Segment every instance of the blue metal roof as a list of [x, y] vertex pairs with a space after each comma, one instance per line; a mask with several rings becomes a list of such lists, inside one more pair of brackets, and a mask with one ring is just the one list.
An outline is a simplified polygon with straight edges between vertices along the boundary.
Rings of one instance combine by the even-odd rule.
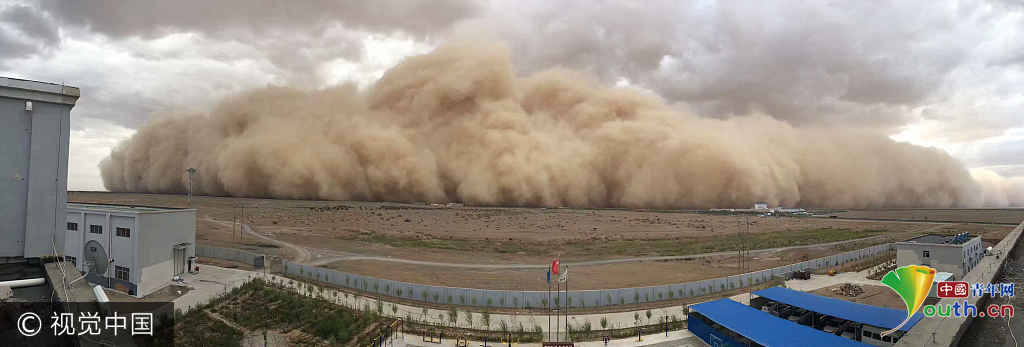
[[709, 319], [759, 344], [766, 346], [850, 346], [865, 347], [870, 345], [831, 334], [786, 320], [729, 299], [721, 299], [691, 306], [691, 310], [698, 312]]
[[[817, 295], [781, 287], [772, 287], [752, 293], [754, 294], [778, 302], [846, 320], [857, 322], [885, 329], [892, 329], [899, 325], [906, 317], [906, 310], [899, 310], [862, 304]], [[901, 331], [908, 331], [924, 317], [919, 311], [911, 319], [907, 324], [900, 328]]]

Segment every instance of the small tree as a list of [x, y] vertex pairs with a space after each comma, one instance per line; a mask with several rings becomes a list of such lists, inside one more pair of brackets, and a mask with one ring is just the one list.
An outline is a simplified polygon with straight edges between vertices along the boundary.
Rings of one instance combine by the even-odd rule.
[[482, 314], [482, 325], [483, 323], [488, 331], [490, 328], [490, 316], [489, 312], [485, 310]]
[[652, 312], [649, 310], [648, 309], [645, 313], [646, 317], [648, 321], [648, 323], [650, 323], [650, 319], [652, 315]]
[[453, 325], [457, 322], [458, 312], [457, 308], [454, 306], [450, 306], [448, 314], [448, 318], [449, 322]]
[[473, 321], [474, 321], [473, 317], [473, 313], [469, 311], [465, 312], [465, 320], [466, 322], [468, 327], [471, 328], [473, 327]]
[[602, 317], [600, 320], [600, 324], [602, 328], [603, 329], [607, 329], [608, 323], [608, 321], [606, 317]]
[[634, 319], [637, 324], [639, 323], [640, 314], [638, 312], [634, 312]]

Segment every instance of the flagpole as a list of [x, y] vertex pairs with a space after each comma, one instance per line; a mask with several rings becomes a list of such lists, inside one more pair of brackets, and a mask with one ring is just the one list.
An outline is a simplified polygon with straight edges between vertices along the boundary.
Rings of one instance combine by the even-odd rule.
[[551, 270], [552, 272], [550, 264], [547, 277], [547, 297], [548, 319], [547, 340], [550, 341], [551, 339], [550, 331], [551, 329], [551, 320], [550, 322], [551, 314], [551, 299], [550, 286], [551, 280], [550, 282]]
[[567, 336], [566, 342], [572, 341], [569, 337], [569, 329], [568, 324], [569, 314], [569, 308], [571, 305], [571, 300], [568, 296], [568, 282], [567, 265], [565, 271], [566, 282], [565, 291], [565, 296], [567, 304], [565, 310], [565, 321]]

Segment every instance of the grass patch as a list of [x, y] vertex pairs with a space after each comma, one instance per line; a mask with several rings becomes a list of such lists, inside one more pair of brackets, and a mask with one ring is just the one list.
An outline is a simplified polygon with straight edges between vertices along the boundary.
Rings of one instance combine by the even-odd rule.
[[243, 337], [242, 333], [220, 321], [213, 319], [199, 309], [195, 309], [184, 315], [176, 318], [175, 327], [174, 345], [179, 347], [206, 346], [231, 347], [241, 346], [241, 341]]
[[376, 336], [379, 328], [387, 325], [392, 321], [369, 312], [357, 312], [334, 304], [323, 299], [307, 297], [290, 291], [277, 288], [257, 278], [242, 286], [233, 293], [213, 306], [210, 310], [241, 326], [254, 331], [265, 329], [281, 331], [291, 331], [297, 329], [321, 339], [332, 345], [359, 345], [364, 343], [358, 339]]

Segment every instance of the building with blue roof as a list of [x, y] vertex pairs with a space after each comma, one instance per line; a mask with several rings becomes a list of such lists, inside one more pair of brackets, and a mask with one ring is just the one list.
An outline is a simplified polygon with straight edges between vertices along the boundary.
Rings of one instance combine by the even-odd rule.
[[788, 320], [830, 333], [838, 334], [847, 338], [882, 346], [894, 345], [908, 331], [923, 318], [921, 312], [917, 313], [897, 331], [887, 336], [882, 337], [880, 332], [896, 328], [906, 317], [906, 311], [868, 305], [826, 297], [781, 287], [774, 287], [754, 292], [758, 297], [750, 302], [753, 307]]
[[712, 347], [724, 346], [870, 346], [856, 341], [831, 334], [789, 321], [729, 299], [721, 299], [691, 306], [687, 324], [689, 330]]

